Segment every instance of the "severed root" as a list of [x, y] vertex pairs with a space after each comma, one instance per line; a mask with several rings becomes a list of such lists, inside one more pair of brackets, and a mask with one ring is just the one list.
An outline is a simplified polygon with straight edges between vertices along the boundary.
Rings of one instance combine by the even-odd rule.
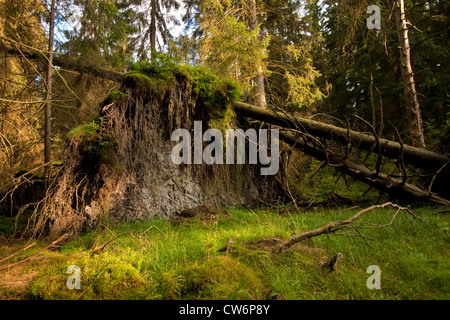
[[378, 227], [383, 227], [388, 226], [392, 224], [395, 218], [400, 211], [406, 211], [416, 219], [418, 219], [416, 215], [411, 211], [409, 209], [390, 202], [379, 205], [374, 205], [360, 211], [353, 216], [348, 219], [341, 221], [330, 222], [324, 226], [320, 228], [302, 233], [294, 235], [279, 244], [270, 251], [273, 253], [280, 253], [295, 244], [299, 242], [319, 235], [326, 234], [334, 233], [339, 230], [345, 228], [353, 228], [359, 233], [355, 225], [350, 225], [350, 223], [357, 219], [363, 214], [369, 211], [379, 208], [384, 208], [388, 206], [394, 207], [398, 209], [394, 216], [389, 224], [381, 225]]

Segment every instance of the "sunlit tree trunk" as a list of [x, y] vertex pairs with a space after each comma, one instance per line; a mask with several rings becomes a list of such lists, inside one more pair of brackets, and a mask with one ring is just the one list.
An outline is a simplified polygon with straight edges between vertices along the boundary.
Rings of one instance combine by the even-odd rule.
[[[257, 75], [254, 80], [254, 96], [255, 104], [261, 107], [265, 107], [267, 106], [266, 102], [265, 93], [264, 76], [262, 70], [262, 66], [260, 66]], [[257, 27], [257, 13], [256, 0], [248, 0], [249, 20], [249, 28], [254, 31]]]
[[157, 0], [151, 0], [151, 14], [150, 29], [150, 33], [151, 53], [151, 59], [154, 63], [155, 60], [156, 44], [156, 15], [157, 7], [156, 9], [157, 4]]
[[51, 5], [51, 11], [49, 29], [49, 53], [47, 71], [47, 88], [45, 110], [45, 121], [44, 144], [44, 160], [46, 164], [45, 171], [46, 180], [48, 181], [50, 177], [51, 171], [50, 173], [51, 149], [51, 113], [52, 105], [51, 101], [52, 97], [52, 77], [53, 61], [54, 39], [54, 31], [55, 9], [55, 0], [52, 0]]
[[423, 125], [419, 103], [417, 98], [417, 94], [415, 86], [414, 77], [411, 64], [410, 47], [408, 35], [408, 29], [403, 0], [395, 0], [395, 17], [398, 37], [400, 45], [400, 59], [402, 78], [404, 86], [405, 98], [405, 102], [407, 111], [409, 132], [412, 139], [412, 146], [425, 146]]

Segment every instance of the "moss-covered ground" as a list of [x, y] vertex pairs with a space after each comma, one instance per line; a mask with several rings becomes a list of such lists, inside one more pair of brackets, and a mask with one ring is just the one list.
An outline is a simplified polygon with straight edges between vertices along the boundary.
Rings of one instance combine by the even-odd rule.
[[[364, 239], [350, 229], [341, 233], [320, 236], [294, 246], [280, 254], [271, 254], [269, 250], [276, 239], [284, 239], [294, 234], [320, 227], [331, 221], [344, 220], [362, 208], [318, 208], [300, 212], [288, 207], [252, 209], [230, 209], [226, 212], [176, 221], [152, 220], [103, 226], [65, 244], [57, 250], [42, 250], [51, 240], [8, 241], [4, 237], [0, 249], [0, 268], [30, 258], [25, 262], [0, 270], [0, 297], [4, 299], [449, 299], [450, 278], [449, 235], [450, 217], [436, 208], [422, 207], [411, 209], [421, 220], [416, 220], [400, 211], [392, 225], [382, 228], [361, 228], [379, 224], [388, 224], [396, 211], [393, 207], [366, 212], [357, 222], [366, 223], [359, 228]], [[381, 289], [369, 289], [366, 284], [368, 278], [367, 267], [377, 264], [381, 271]], [[81, 289], [68, 289], [66, 282], [70, 275], [66, 271], [70, 265], [79, 265]], [[337, 271], [327, 272], [320, 266], [339, 251], [344, 257]], [[92, 255], [91, 250], [113, 239], [99, 254]]]

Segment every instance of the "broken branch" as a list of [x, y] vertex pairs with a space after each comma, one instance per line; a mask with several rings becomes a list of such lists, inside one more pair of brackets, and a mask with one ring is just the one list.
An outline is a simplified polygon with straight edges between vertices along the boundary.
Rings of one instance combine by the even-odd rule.
[[411, 214], [415, 218], [417, 219], [416, 215], [407, 208], [400, 206], [391, 202], [389, 202], [379, 205], [373, 205], [367, 208], [360, 211], [351, 217], [347, 219], [342, 221], [338, 221], [330, 222], [324, 226], [313, 230], [291, 236], [291, 237], [277, 245], [276, 247], [272, 249], [272, 253], [280, 253], [297, 243], [304, 240], [324, 234], [334, 233], [339, 230], [345, 228], [352, 228], [359, 233], [359, 230], [354, 226], [349, 225], [357, 219], [362, 215], [367, 212], [371, 211], [378, 208], [384, 208], [388, 206], [394, 207], [398, 209], [391, 221], [391, 223], [386, 225], [387, 226], [392, 224], [395, 217], [400, 211], [404, 210]]

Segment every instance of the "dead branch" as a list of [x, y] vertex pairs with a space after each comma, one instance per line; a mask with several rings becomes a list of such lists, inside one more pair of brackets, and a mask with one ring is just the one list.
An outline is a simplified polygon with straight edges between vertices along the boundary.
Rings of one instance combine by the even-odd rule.
[[8, 269], [17, 265], [25, 262], [30, 260], [39, 255], [45, 251], [53, 247], [58, 243], [66, 238], [70, 234], [66, 233], [46, 247], [37, 253], [34, 254], [24, 259], [6, 266], [0, 267], [0, 271], [5, 270], [3, 269]]
[[358, 231], [355, 225], [349, 225], [363, 214], [378, 208], [384, 208], [388, 206], [394, 207], [398, 209], [396, 213], [392, 219], [390, 224], [382, 225], [378, 226], [381, 227], [388, 226], [392, 224], [399, 211], [406, 211], [410, 214], [417, 220], [417, 216], [407, 208], [398, 205], [391, 202], [388, 202], [380, 205], [373, 205], [367, 208], [360, 211], [351, 217], [347, 219], [342, 221], [338, 221], [330, 222], [323, 227], [302, 233], [294, 235], [282, 242], [272, 249], [271, 253], [280, 253], [287, 249], [293, 245], [301, 241], [324, 234], [329, 234], [334, 233], [339, 230], [345, 228], [352, 228], [359, 233], [359, 229]]
[[344, 159], [347, 159], [349, 154], [351, 150], [351, 142], [350, 127], [350, 123], [347, 117], [346, 116], [347, 133], [347, 142], [348, 140], [346, 151], [344, 157]]
[[432, 179], [428, 188], [428, 194], [431, 194], [431, 190], [434, 182], [437, 176], [450, 162], [450, 161], [446, 163], [434, 174], [434, 175]]
[[[375, 143], [374, 148], [376, 147], [378, 150], [378, 157], [376, 163], [376, 171], [375, 176], [378, 177], [380, 173], [381, 166], [382, 160], [382, 156], [383, 156], [381, 147], [379, 135], [378, 135], [374, 126], [364, 119], [356, 115], [353, 116], [364, 123], [369, 126], [375, 139]], [[367, 159], [368, 155], [366, 158]]]
[[401, 147], [398, 160], [400, 167], [402, 171], [402, 184], [406, 183], [407, 175], [406, 169], [403, 160], [403, 155], [404, 145], [401, 137], [399, 133], [397, 128], [389, 121], [389, 122], [394, 129], [395, 131]]
[[0, 264], [1, 263], [15, 256], [19, 253], [23, 251], [25, 251], [35, 245], [37, 243], [33, 243], [29, 245], [24, 248], [20, 249], [22, 250], [17, 251], [14, 253], [0, 260]]

